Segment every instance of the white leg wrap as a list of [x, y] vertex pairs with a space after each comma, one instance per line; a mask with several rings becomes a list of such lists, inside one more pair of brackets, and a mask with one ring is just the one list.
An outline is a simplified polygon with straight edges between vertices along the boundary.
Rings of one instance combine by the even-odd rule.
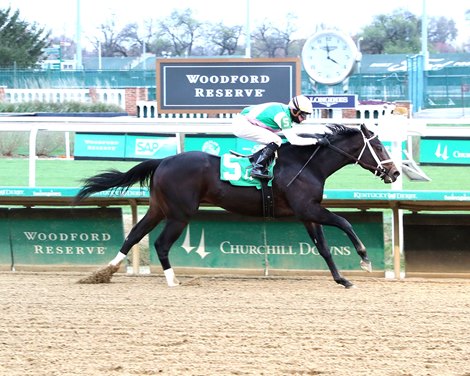
[[174, 287], [179, 285], [180, 284], [176, 277], [175, 276], [174, 270], [171, 268], [163, 271], [168, 285], [170, 287]]
[[116, 257], [108, 264], [111, 265], [116, 266], [120, 264], [127, 256], [124, 254], [120, 252], [116, 255]]

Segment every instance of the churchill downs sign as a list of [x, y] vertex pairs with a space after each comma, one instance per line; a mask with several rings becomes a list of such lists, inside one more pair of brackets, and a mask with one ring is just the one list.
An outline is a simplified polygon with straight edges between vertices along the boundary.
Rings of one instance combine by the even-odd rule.
[[237, 112], [244, 107], [255, 104], [272, 101], [288, 103], [289, 99], [300, 92], [300, 76], [299, 59], [289, 59], [163, 59], [157, 61], [157, 103], [159, 112], [186, 112], [190, 113], [205, 112]]
[[[173, 264], [178, 267], [217, 268], [272, 269], [327, 270], [327, 266], [309, 237], [302, 224], [291, 219], [287, 219], [265, 222], [261, 219], [243, 217], [218, 211], [200, 211], [189, 224], [172, 248], [170, 258]], [[350, 221], [358, 235], [366, 245], [375, 270], [384, 270], [384, 241], [382, 213], [364, 212], [345, 212], [340, 214]], [[345, 234], [336, 228], [325, 226], [325, 232], [331, 252], [339, 268], [351, 270], [359, 269], [358, 256], [352, 244]], [[161, 230], [160, 224], [150, 235], [150, 244], [153, 244]], [[150, 252], [150, 262], [158, 264], [155, 252]]]

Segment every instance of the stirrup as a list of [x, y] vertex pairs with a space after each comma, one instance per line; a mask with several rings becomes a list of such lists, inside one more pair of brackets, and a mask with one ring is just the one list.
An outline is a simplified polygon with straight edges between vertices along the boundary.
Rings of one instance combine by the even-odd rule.
[[272, 176], [268, 174], [270, 173], [268, 171], [264, 172], [263, 171], [258, 169], [259, 170], [252, 169], [250, 175], [252, 177], [260, 179], [272, 179]]

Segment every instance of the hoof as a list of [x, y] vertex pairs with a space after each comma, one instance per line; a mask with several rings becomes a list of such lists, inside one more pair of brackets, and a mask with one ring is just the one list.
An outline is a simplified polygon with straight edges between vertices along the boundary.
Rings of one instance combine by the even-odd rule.
[[172, 268], [168, 268], [170, 269], [164, 270], [164, 274], [167, 282], [168, 287], [175, 287], [180, 285], [180, 283], [176, 277], [174, 272]]
[[177, 287], [181, 285], [181, 283], [175, 278], [173, 281], [169, 282], [168, 283], [168, 287]]
[[370, 261], [368, 262], [361, 260], [360, 265], [361, 269], [362, 269], [368, 272], [372, 272], [372, 265]]
[[358, 287], [356, 285], [352, 284], [345, 286], [346, 289], [355, 289]]
[[354, 288], [355, 287], [353, 283], [348, 280], [344, 278], [339, 278], [341, 279], [335, 279], [335, 282], [338, 284], [342, 285], [345, 289]]

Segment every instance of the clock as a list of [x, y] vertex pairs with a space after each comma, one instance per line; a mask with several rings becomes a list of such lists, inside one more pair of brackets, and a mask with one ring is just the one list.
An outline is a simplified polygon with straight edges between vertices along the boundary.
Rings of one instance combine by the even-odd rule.
[[305, 43], [302, 50], [302, 61], [304, 68], [309, 76], [315, 81], [322, 84], [331, 85], [337, 84], [345, 80], [352, 72], [355, 65], [360, 59], [360, 54], [352, 38], [345, 34], [335, 30], [323, 30], [311, 36]]

